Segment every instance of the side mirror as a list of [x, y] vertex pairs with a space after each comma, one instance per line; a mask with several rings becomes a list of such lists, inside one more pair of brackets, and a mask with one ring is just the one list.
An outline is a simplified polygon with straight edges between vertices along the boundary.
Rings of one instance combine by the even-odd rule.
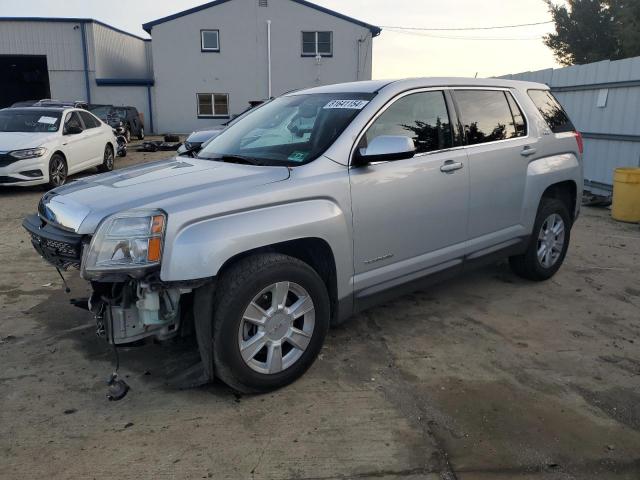
[[405, 136], [382, 135], [374, 138], [366, 148], [361, 149], [357, 149], [352, 162], [352, 166], [363, 166], [373, 162], [386, 161], [393, 161], [412, 158], [415, 154], [416, 149], [412, 138]]
[[65, 129], [64, 133], [68, 135], [73, 135], [77, 134], [82, 133], [83, 129], [80, 127], [76, 125], [69, 125], [65, 127]]

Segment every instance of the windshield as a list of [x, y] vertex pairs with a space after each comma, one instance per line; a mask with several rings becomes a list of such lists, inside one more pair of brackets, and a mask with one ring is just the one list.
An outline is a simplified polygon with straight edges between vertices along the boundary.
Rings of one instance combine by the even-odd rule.
[[115, 108], [115, 111], [118, 116], [123, 119], [125, 119], [127, 116], [127, 109], [125, 108]]
[[61, 117], [61, 111], [43, 110], [36, 110], [6, 109], [0, 111], [0, 132], [55, 132], [59, 129]]
[[205, 146], [198, 154], [198, 158], [223, 160], [227, 158], [263, 165], [288, 165], [292, 166], [310, 162], [318, 157], [333, 143], [355, 117], [375, 95], [371, 93], [327, 93], [325, 94], [308, 94], [280, 97], [256, 109], [240, 121], [231, 125], [221, 134]]

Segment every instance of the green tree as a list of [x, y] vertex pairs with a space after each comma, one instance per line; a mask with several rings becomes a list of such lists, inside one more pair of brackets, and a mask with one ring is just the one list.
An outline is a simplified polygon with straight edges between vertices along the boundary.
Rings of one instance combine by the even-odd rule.
[[617, 59], [640, 55], [640, 0], [568, 0], [566, 5], [556, 5], [550, 0], [545, 0], [555, 23], [556, 32], [545, 37], [544, 42], [554, 53], [559, 62], [564, 65], [583, 64], [608, 59]]
[[640, 0], [610, 0], [610, 7], [614, 13], [615, 23], [615, 29], [619, 42], [620, 53], [623, 58], [636, 56], [640, 55]]

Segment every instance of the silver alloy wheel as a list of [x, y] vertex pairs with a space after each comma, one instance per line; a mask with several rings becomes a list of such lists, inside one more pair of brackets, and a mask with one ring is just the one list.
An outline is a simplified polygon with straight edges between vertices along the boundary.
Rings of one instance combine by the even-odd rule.
[[554, 213], [548, 217], [542, 224], [538, 237], [537, 248], [537, 255], [539, 263], [545, 268], [550, 268], [557, 262], [563, 250], [565, 239], [565, 225], [561, 216]]
[[104, 165], [106, 169], [110, 171], [113, 169], [114, 163], [114, 154], [112, 149], [108, 147], [105, 148], [104, 161]]
[[315, 309], [312, 298], [303, 287], [295, 283], [285, 281], [270, 285], [257, 294], [248, 305], [239, 326], [238, 343], [242, 358], [251, 369], [262, 374], [275, 374], [285, 370], [297, 362], [306, 350], [312, 338], [315, 322]]
[[52, 185], [59, 186], [63, 185], [66, 181], [67, 176], [66, 167], [64, 160], [60, 156], [56, 156], [50, 161], [49, 177], [49, 181]]

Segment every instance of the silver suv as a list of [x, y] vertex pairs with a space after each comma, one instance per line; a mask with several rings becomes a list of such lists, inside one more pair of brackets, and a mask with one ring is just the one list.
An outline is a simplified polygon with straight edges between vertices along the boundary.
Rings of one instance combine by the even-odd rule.
[[202, 360], [200, 381], [219, 379], [241, 392], [263, 392], [289, 384], [312, 365], [330, 328], [362, 309], [479, 263], [507, 256], [515, 273], [530, 280], [547, 280], [560, 268], [568, 248], [571, 228], [578, 215], [582, 185], [582, 139], [545, 85], [501, 80], [437, 78], [340, 84], [293, 92], [259, 107], [207, 145], [195, 158], [177, 157], [83, 179], [45, 194], [37, 212], [23, 221], [37, 252], [58, 268], [77, 267], [94, 290], [87, 302], [108, 342], [118, 346], [151, 337], [162, 340], [194, 330]]

